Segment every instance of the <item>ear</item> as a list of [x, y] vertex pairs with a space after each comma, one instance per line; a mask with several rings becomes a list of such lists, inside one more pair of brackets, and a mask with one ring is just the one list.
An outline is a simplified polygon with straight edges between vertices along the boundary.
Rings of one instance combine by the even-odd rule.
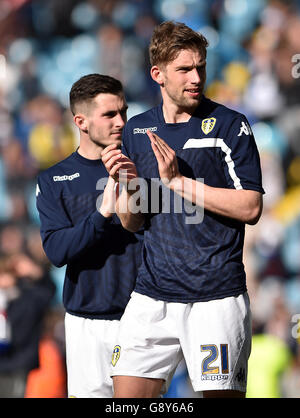
[[153, 80], [158, 83], [161, 87], [163, 87], [164, 81], [164, 73], [162, 69], [157, 66], [153, 66], [150, 71], [150, 74]]
[[74, 121], [76, 125], [79, 129], [85, 133], [88, 133], [88, 122], [85, 116], [86, 115], [80, 114], [76, 114], [74, 117]]

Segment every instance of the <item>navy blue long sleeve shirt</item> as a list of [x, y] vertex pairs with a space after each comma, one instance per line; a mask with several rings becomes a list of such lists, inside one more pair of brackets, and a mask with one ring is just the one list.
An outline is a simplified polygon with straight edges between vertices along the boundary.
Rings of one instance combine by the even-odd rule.
[[97, 209], [99, 202], [108, 174], [101, 160], [89, 160], [74, 152], [69, 157], [38, 175], [37, 193], [37, 206], [41, 223], [41, 234], [44, 250], [50, 261], [57, 267], [67, 265], [63, 291], [63, 301], [66, 311], [71, 314], [94, 319], [119, 319], [122, 315], [134, 286], [141, 257], [142, 234], [133, 234], [123, 229], [118, 218], [115, 214], [110, 218], [104, 218]]
[[[186, 303], [211, 300], [238, 295], [246, 290], [246, 277], [243, 262], [243, 252], [245, 224], [239, 221], [213, 213], [207, 210], [191, 213], [180, 198], [173, 192], [163, 194], [165, 188], [161, 187], [161, 202], [152, 195], [148, 201], [149, 213], [146, 218], [141, 267], [139, 271], [135, 290], [152, 298], [172, 302]], [[242, 189], [256, 191], [263, 194], [262, 179], [259, 154], [251, 128], [244, 115], [203, 97], [199, 106], [187, 122], [179, 123], [165, 123], [162, 104], [130, 119], [123, 130], [123, 152], [135, 163], [139, 177], [143, 178], [147, 184], [146, 197], [149, 190], [157, 188], [159, 177], [158, 164], [146, 132], [150, 129], [163, 139], [176, 153], [179, 169], [182, 175], [189, 178], [202, 180], [204, 184], [217, 188]]]

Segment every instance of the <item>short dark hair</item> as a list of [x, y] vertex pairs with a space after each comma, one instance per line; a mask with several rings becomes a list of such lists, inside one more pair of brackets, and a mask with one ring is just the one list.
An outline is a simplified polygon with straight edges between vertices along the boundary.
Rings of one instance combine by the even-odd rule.
[[75, 108], [77, 104], [84, 102], [89, 102], [94, 99], [97, 95], [102, 93], [118, 95], [123, 93], [123, 88], [122, 83], [118, 80], [110, 76], [95, 73], [83, 76], [72, 85], [69, 96], [70, 106], [71, 110], [74, 116], [76, 112]]
[[190, 49], [202, 51], [206, 58], [206, 50], [208, 46], [208, 41], [203, 35], [191, 29], [183, 23], [170, 21], [165, 21], [154, 28], [153, 34], [150, 42], [149, 49], [150, 62], [152, 66], [157, 65], [165, 65], [174, 60], [178, 55], [181, 50]]

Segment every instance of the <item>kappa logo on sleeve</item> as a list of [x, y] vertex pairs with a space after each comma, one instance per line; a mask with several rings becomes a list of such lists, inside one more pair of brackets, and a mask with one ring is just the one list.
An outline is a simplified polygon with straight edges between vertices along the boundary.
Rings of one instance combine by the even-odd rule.
[[202, 123], [201, 128], [205, 135], [206, 135], [212, 131], [216, 123], [216, 118], [207, 118], [202, 121]]
[[244, 134], [248, 136], [248, 135], [252, 134], [252, 131], [248, 123], [245, 123], [243, 120], [240, 127], [240, 133], [239, 131], [238, 137], [242, 136], [242, 134]]
[[38, 183], [36, 186], [36, 197], [41, 193]]

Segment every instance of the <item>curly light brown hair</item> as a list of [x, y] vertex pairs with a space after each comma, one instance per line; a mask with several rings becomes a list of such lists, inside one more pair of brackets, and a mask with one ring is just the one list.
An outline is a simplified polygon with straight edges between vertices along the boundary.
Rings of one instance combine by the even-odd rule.
[[191, 29], [183, 23], [170, 21], [166, 21], [156, 27], [153, 32], [149, 47], [149, 55], [151, 66], [158, 65], [165, 65], [174, 60], [178, 55], [180, 51], [188, 49], [199, 50], [206, 58], [206, 50], [208, 46], [208, 41], [203, 35]]

